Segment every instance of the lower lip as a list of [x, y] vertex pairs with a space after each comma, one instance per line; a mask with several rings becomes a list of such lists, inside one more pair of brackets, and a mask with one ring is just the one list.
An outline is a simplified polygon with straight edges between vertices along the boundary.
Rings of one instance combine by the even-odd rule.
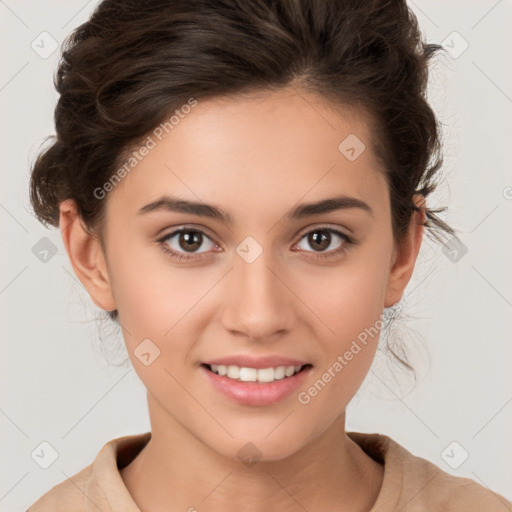
[[312, 367], [307, 367], [295, 375], [268, 383], [250, 382], [244, 382], [219, 375], [209, 370], [205, 366], [200, 367], [215, 388], [229, 398], [240, 404], [247, 405], [270, 405], [279, 402], [299, 388]]

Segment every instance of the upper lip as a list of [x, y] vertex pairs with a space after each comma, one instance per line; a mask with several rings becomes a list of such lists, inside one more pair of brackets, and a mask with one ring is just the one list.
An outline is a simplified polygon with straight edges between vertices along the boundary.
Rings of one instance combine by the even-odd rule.
[[305, 361], [292, 358], [274, 355], [263, 356], [239, 355], [231, 355], [233, 356], [220, 357], [202, 362], [206, 365], [223, 365], [227, 366], [231, 365], [241, 367], [246, 367], [258, 369], [262, 369], [271, 367], [288, 366], [303, 366], [309, 363]]

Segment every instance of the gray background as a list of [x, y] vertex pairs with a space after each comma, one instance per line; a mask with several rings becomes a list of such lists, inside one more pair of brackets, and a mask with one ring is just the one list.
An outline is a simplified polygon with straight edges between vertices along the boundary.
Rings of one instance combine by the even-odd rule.
[[[510, 222], [512, 205], [511, 145], [512, 137], [512, 31], [512, 1], [410, 1], [429, 42], [443, 42], [451, 54], [433, 64], [429, 97], [444, 126], [445, 182], [430, 204], [450, 206], [444, 218], [458, 230], [465, 248], [455, 250], [452, 262], [440, 245], [425, 240], [414, 275], [403, 300], [407, 323], [400, 333], [406, 339], [420, 377], [417, 387], [380, 355], [348, 410], [347, 430], [385, 433], [419, 456], [424, 457], [450, 473], [471, 478], [512, 500], [512, 396], [511, 381], [512, 349], [510, 324], [512, 303]], [[98, 2], [68, 1], [0, 1], [0, 33], [2, 53], [0, 76], [2, 183], [0, 190], [0, 217], [2, 240], [0, 287], [2, 395], [0, 405], [1, 447], [0, 510], [24, 510], [52, 486], [86, 467], [105, 443], [115, 437], [147, 431], [150, 427], [147, 414], [145, 390], [132, 368], [109, 365], [101, 350], [122, 343], [121, 336], [108, 326], [100, 332], [96, 319], [101, 316], [73, 272], [57, 229], [46, 230], [30, 212], [28, 197], [29, 167], [44, 137], [53, 133], [53, 111], [57, 97], [51, 81], [58, 62], [58, 49], [48, 56], [52, 38], [59, 44], [70, 31], [85, 20]], [[43, 441], [52, 445], [59, 457], [45, 470], [31, 457]], [[56, 254], [42, 262], [38, 245], [45, 236], [56, 246]], [[113, 362], [123, 360], [122, 353], [109, 359]], [[469, 457], [456, 468], [467, 451]]]

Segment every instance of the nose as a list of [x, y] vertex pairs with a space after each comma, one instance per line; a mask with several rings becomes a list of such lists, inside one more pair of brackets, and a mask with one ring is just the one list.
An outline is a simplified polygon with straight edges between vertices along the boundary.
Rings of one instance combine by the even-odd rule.
[[269, 251], [264, 251], [256, 260], [249, 263], [235, 253], [234, 267], [229, 274], [222, 306], [221, 317], [224, 328], [229, 331], [243, 335], [251, 341], [259, 341], [274, 340], [291, 330], [296, 317], [294, 309], [293, 294], [287, 286], [287, 277], [280, 266], [273, 261]]

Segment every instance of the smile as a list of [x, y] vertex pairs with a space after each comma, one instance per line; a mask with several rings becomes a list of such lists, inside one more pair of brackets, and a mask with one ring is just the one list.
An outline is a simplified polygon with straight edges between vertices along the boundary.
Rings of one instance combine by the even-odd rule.
[[221, 376], [226, 376], [227, 378], [243, 382], [251, 382], [268, 383], [283, 379], [289, 378], [298, 373], [302, 370], [303, 366], [282, 366], [263, 368], [256, 368], [232, 365], [206, 365], [210, 371]]
[[301, 387], [313, 368], [312, 364], [286, 358], [276, 357], [257, 358], [240, 357], [231, 357], [200, 364], [200, 368], [207, 381], [215, 391], [229, 400], [248, 406], [268, 406], [279, 402], [289, 397]]

